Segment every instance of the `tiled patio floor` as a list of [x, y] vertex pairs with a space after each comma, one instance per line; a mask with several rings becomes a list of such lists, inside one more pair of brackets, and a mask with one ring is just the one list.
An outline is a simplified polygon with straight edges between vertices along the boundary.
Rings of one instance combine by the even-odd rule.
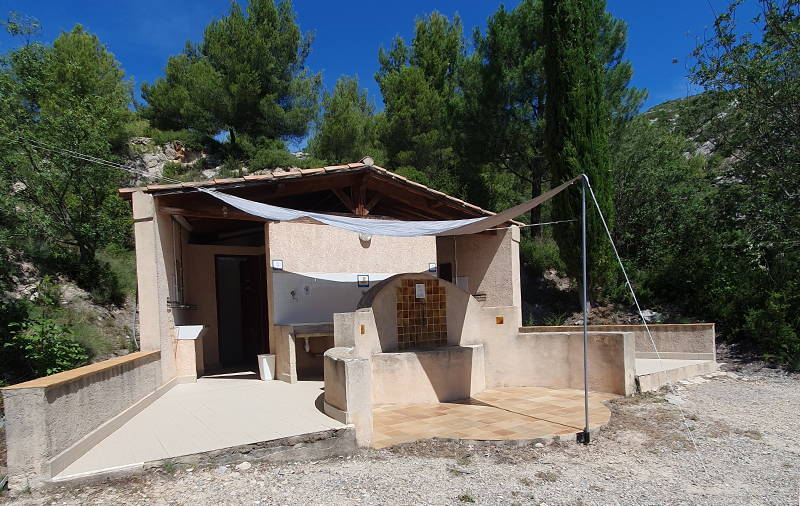
[[[584, 393], [580, 390], [556, 390], [534, 387], [488, 389], [471, 398], [450, 403], [376, 406], [373, 410], [374, 446], [378, 448], [434, 437], [479, 440], [503, 440], [532, 439], [549, 436], [570, 434], [582, 431], [585, 423], [584, 404]], [[600, 402], [619, 397], [611, 394], [589, 392], [589, 415], [590, 429], [607, 423], [610, 418], [610, 410]]]
[[202, 377], [195, 383], [177, 385], [163, 395], [61, 472], [57, 478], [86, 474], [170, 458], [343, 427], [344, 425], [322, 413], [319, 408], [324, 385], [322, 381], [306, 381], [290, 384], [279, 381], [260, 381], [255, 374]]

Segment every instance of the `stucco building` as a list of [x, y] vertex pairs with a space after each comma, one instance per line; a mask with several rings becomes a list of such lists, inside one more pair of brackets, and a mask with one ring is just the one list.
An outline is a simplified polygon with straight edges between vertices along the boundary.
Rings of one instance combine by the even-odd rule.
[[[421, 273], [453, 283], [476, 298], [482, 306], [516, 306], [515, 325], [521, 325], [518, 242], [519, 230], [507, 227], [471, 235], [404, 237], [366, 236], [307, 220], [275, 222], [252, 216], [197, 190], [198, 186], [281, 207], [382, 220], [445, 220], [475, 218], [494, 214], [374, 166], [356, 163], [347, 165], [196, 183], [152, 186], [119, 190], [133, 207], [140, 306], [140, 336], [142, 350], [161, 350], [163, 378], [177, 377], [189, 381], [209, 371], [255, 366], [257, 354], [275, 354], [277, 379], [293, 383], [298, 377], [323, 375], [323, 353], [334, 346], [333, 314], [354, 312], [364, 294], [377, 283], [400, 273]], [[188, 325], [206, 326], [196, 339], [185, 338]], [[403, 349], [440, 343], [421, 340], [401, 342]]]

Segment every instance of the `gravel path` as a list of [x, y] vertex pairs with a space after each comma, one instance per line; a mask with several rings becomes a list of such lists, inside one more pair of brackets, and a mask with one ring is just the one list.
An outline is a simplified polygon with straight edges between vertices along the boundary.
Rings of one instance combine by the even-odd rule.
[[[243, 463], [238, 466], [185, 469], [160, 468], [135, 477], [85, 485], [62, 486], [42, 491], [12, 493], [1, 500], [8, 504], [31, 505], [131, 504], [218, 505], [451, 505], [607, 505], [796, 505], [800, 501], [800, 376], [752, 364], [730, 364], [722, 369], [730, 373], [678, 384], [678, 397], [661, 393], [612, 401], [612, 423], [587, 447], [568, 441], [537, 447], [494, 446], [430, 440], [326, 461], [292, 464]], [[707, 475], [684, 428], [679, 407], [683, 411], [702, 455]]]

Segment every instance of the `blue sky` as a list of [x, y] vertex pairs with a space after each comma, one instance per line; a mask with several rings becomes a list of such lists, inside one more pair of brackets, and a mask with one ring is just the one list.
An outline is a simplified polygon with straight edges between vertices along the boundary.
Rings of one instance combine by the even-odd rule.
[[[62, 0], [5, 0], [0, 16], [5, 17], [8, 11], [18, 11], [39, 19], [43, 28], [43, 42], [52, 42], [62, 30], [69, 30], [78, 22], [98, 36], [136, 82], [137, 90], [142, 81], [153, 82], [160, 74], [169, 56], [181, 52], [187, 39], [199, 42], [204, 28], [213, 17], [219, 18], [228, 12], [230, 4], [227, 0], [140, 0], [133, 2]], [[294, 7], [302, 30], [317, 32], [307, 64], [314, 71], [322, 70], [326, 87], [332, 87], [341, 74], [358, 75], [361, 85], [374, 94], [379, 108], [383, 106], [377, 84], [373, 77], [378, 68], [377, 55], [380, 46], [389, 47], [396, 34], [410, 41], [415, 17], [436, 10], [450, 17], [458, 11], [468, 35], [475, 26], [485, 28], [487, 20], [502, 2], [467, 0], [410, 0], [394, 2], [294, 0]], [[714, 19], [713, 9], [722, 11], [728, 0], [608, 0], [607, 10], [629, 24], [627, 57], [632, 61], [635, 71], [633, 85], [649, 89], [650, 96], [643, 110], [668, 100], [683, 97], [696, 91], [689, 88], [686, 78], [687, 57], [694, 48], [695, 36], [701, 36]], [[17, 42], [4, 32], [0, 36], [0, 53], [12, 48]], [[506, 9], [516, 7], [518, 1], [506, 2]]]

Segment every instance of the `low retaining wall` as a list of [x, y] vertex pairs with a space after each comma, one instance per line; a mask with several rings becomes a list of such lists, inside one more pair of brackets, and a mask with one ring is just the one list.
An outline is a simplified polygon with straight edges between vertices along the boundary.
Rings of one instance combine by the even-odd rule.
[[[636, 358], [657, 358], [659, 354], [662, 359], [697, 360], [715, 360], [715, 323], [703, 323], [701, 324], [658, 324], [648, 325], [649, 330], [658, 351], [657, 355], [644, 325], [588, 325], [588, 332], [633, 332], [635, 342]], [[526, 327], [520, 328], [520, 333], [571, 332], [580, 331], [581, 327], [571, 326], [542, 326], [538, 327]]]
[[464, 399], [481, 392], [486, 388], [484, 360], [484, 348], [481, 344], [468, 346], [450, 346], [441, 348], [377, 354], [372, 357], [372, 400], [374, 404], [413, 404], [446, 402]]
[[[572, 332], [521, 332], [509, 338], [486, 342], [486, 367], [487, 387], [536, 386], [557, 389], [584, 389], [583, 332], [575, 332], [573, 327]], [[588, 333], [588, 390], [623, 395], [635, 394], [635, 359], [633, 334], [629, 332], [594, 332]]]
[[54, 476], [95, 444], [90, 436], [105, 424], [155, 392], [162, 386], [160, 351], [136, 353], [4, 388], [2, 392], [5, 408], [9, 479], [12, 488], [38, 485]]
[[359, 447], [371, 448], [373, 444], [372, 387], [372, 379], [370, 359], [357, 356], [353, 348], [335, 347], [326, 351], [324, 355], [324, 381], [325, 385], [324, 410], [327, 415], [345, 424], [353, 424], [356, 432], [355, 437]]

